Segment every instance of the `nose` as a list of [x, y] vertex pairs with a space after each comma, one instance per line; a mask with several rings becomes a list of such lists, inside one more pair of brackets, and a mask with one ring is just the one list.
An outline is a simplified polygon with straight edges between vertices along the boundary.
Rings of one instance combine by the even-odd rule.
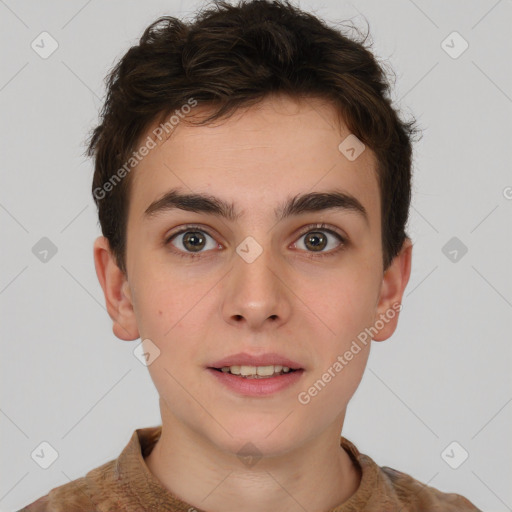
[[222, 313], [225, 321], [236, 326], [246, 325], [250, 330], [259, 331], [268, 328], [275, 328], [287, 322], [291, 314], [292, 308], [292, 293], [285, 272], [284, 265], [280, 265], [278, 258], [273, 258], [270, 249], [265, 249], [254, 261], [246, 260], [237, 253], [234, 257], [234, 264], [227, 277], [222, 308]]

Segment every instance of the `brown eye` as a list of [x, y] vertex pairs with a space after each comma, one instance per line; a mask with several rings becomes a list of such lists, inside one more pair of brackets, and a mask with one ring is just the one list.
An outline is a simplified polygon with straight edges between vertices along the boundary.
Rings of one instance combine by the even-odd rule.
[[305, 238], [305, 246], [309, 249], [316, 251], [320, 251], [324, 249], [327, 244], [327, 238], [324, 233], [317, 231], [306, 233]]
[[205, 242], [205, 238], [200, 232], [197, 231], [193, 232], [186, 232], [183, 237], [182, 242], [184, 247], [188, 250], [195, 252], [199, 251], [204, 248]]
[[297, 248], [302, 249], [310, 253], [319, 253], [319, 255], [325, 255], [333, 253], [341, 246], [345, 245], [345, 241], [343, 237], [331, 229], [310, 229], [310, 230], [304, 233], [294, 245]]
[[172, 235], [168, 241], [181, 252], [186, 253], [196, 253], [205, 252], [210, 249], [215, 249], [218, 245], [212, 237], [203, 231], [194, 229], [188, 229]]

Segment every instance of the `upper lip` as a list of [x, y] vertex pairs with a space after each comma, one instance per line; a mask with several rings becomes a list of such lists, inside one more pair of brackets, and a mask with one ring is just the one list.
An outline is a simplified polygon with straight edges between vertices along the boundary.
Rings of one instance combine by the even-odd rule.
[[262, 366], [279, 365], [288, 367], [295, 370], [303, 368], [301, 364], [277, 353], [269, 353], [258, 355], [253, 355], [246, 353], [237, 353], [224, 358], [213, 363], [208, 367], [219, 369], [219, 368], [238, 365], [243, 366]]

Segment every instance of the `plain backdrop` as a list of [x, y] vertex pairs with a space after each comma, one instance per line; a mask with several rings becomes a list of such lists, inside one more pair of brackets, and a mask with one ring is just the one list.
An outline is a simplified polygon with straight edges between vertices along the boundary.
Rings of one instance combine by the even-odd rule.
[[[397, 72], [392, 98], [406, 117], [414, 114], [423, 130], [423, 139], [415, 145], [413, 204], [408, 229], [414, 243], [412, 275], [405, 293], [399, 327], [391, 339], [373, 346], [366, 374], [350, 405], [342, 434], [378, 463], [401, 470], [432, 486], [464, 495], [485, 511], [512, 511], [512, 379], [511, 375], [512, 279], [512, 102], [511, 39], [512, 4], [511, 0], [427, 0], [355, 1], [302, 1], [299, 5], [332, 23], [351, 20], [364, 31], [368, 20], [375, 54]], [[188, 16], [204, 2], [151, 0], [1, 1], [0, 6], [0, 152], [1, 158], [0, 217], [2, 237], [0, 287], [1, 324], [0, 511], [13, 511], [119, 455], [136, 428], [160, 424], [158, 397], [147, 370], [132, 353], [140, 341], [123, 342], [114, 337], [93, 266], [92, 243], [100, 232], [90, 190], [92, 163], [83, 156], [85, 138], [96, 123], [105, 92], [103, 80], [110, 68], [140, 36], [145, 27], [160, 15]], [[31, 455], [47, 441], [59, 455], [48, 469], [41, 468]], [[54, 39], [59, 47], [45, 59], [32, 47], [44, 36], [48, 52]]]

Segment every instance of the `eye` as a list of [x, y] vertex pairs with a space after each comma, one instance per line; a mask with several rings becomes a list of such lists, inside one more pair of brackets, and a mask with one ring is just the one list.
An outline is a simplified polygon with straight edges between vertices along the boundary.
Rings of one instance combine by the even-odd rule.
[[[347, 242], [343, 236], [333, 229], [328, 229], [324, 223], [307, 226], [307, 230], [303, 232], [298, 241], [293, 244], [293, 247], [303, 250], [311, 257], [318, 257], [334, 255], [340, 250], [344, 248]], [[213, 249], [222, 249], [222, 246], [206, 231], [202, 227], [190, 225], [184, 227], [179, 231], [170, 235], [165, 241], [165, 245], [172, 245], [175, 249], [171, 250], [179, 256], [192, 258], [199, 257], [205, 253]]]
[[187, 253], [189, 254], [205, 252], [219, 247], [219, 245], [212, 236], [205, 232], [204, 230], [189, 226], [170, 236], [166, 241], [175, 247], [181, 252]]
[[300, 236], [299, 241], [294, 244], [294, 247], [305, 250], [311, 253], [331, 253], [336, 252], [336, 249], [345, 244], [345, 239], [340, 234], [333, 230], [325, 228], [325, 225], [321, 224], [316, 226], [309, 226], [307, 231]]

